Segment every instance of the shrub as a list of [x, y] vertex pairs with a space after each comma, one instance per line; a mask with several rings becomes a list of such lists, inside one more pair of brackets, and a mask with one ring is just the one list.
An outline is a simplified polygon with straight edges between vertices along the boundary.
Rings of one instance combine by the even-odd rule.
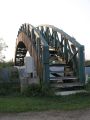
[[41, 85], [37, 84], [33, 83], [35, 84], [28, 85], [23, 91], [22, 94], [26, 96], [52, 96], [54, 92], [52, 91], [54, 90], [50, 89], [49, 85], [43, 84]]
[[24, 89], [22, 93], [23, 95], [28, 96], [38, 96], [39, 95], [41, 90], [41, 86], [38, 84], [31, 84], [29, 85], [25, 88]]
[[49, 84], [47, 84], [43, 83], [42, 85], [41, 92], [41, 96], [53, 96], [54, 94], [54, 90], [51, 88], [50, 88]]
[[0, 84], [0, 95], [8, 95], [16, 93], [20, 93], [20, 84], [19, 83], [7, 82], [3, 82], [1, 83]]

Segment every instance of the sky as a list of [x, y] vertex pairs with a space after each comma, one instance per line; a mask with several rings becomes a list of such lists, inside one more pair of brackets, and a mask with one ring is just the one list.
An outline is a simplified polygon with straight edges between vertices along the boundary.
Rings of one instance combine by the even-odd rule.
[[17, 34], [20, 27], [23, 23], [28, 23], [34, 25], [32, 26], [36, 26], [42, 24], [48, 24], [53, 25], [57, 27], [76, 39], [79, 43], [85, 46], [85, 59], [90, 59], [90, 52], [89, 54], [90, 46], [90, 0], [0, 0], [0, 38], [3, 38], [6, 43], [8, 46], [7, 50], [5, 52], [6, 60], [10, 60], [14, 59], [15, 50]]

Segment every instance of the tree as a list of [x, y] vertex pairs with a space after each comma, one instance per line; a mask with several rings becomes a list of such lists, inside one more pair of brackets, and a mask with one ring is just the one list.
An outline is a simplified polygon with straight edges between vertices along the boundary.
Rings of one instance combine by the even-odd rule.
[[85, 66], [88, 66], [89, 68], [90, 64], [90, 60], [86, 60], [85, 62]]
[[3, 39], [4, 38], [0, 38], [0, 62], [3, 62], [5, 58], [5, 55], [3, 55], [3, 51], [5, 51], [7, 47], [8, 47]]

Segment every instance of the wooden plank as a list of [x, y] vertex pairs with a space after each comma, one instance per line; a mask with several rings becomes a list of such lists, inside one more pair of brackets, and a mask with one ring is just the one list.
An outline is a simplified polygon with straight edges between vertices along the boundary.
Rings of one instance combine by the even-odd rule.
[[75, 77], [71, 77], [73, 76], [69, 77], [71, 76], [68, 76], [64, 77], [50, 77], [50, 80], [77, 80], [79, 78]]
[[51, 83], [51, 87], [60, 88], [65, 88], [78, 87], [83, 87], [85, 85], [83, 83], [77, 82], [76, 83], [74, 82], [72, 83], [66, 83], [54, 84], [56, 83], [52, 84]]

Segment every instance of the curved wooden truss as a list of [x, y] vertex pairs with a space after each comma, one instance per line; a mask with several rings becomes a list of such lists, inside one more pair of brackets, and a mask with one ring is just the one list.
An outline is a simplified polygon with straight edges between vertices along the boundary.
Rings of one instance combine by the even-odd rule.
[[54, 65], [60, 66], [64, 65], [64, 76], [68, 76], [69, 75], [67, 72], [67, 68], [69, 65], [69, 68], [72, 72], [72, 76], [75, 76], [80, 82], [84, 82], [85, 80], [84, 60], [84, 46], [80, 44], [72, 37], [63, 31], [51, 25], [41, 25], [37, 27], [36, 28], [29, 24], [23, 24], [19, 29], [16, 41], [15, 61], [15, 65], [20, 66], [24, 65], [24, 58], [26, 55], [27, 51], [29, 51], [30, 55], [35, 58], [34, 59], [37, 70], [37, 74], [40, 76], [38, 77], [44, 81], [49, 81], [50, 79], [50, 71], [49, 67], [52, 66], [56, 66]]

